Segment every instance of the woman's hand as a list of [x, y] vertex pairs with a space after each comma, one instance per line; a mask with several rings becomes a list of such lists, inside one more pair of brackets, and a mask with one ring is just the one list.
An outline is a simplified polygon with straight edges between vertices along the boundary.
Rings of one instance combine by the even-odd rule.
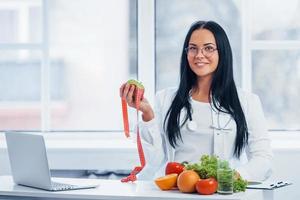
[[[125, 100], [130, 107], [136, 108], [135, 97], [135, 91], [136, 87], [135, 85], [131, 85], [127, 83], [124, 83], [120, 88], [120, 97]], [[147, 121], [146, 122], [151, 120], [154, 118], [154, 114], [153, 110], [151, 106], [146, 98], [143, 98], [142, 100], [141, 98], [139, 110], [143, 113], [142, 115], [143, 121]]]

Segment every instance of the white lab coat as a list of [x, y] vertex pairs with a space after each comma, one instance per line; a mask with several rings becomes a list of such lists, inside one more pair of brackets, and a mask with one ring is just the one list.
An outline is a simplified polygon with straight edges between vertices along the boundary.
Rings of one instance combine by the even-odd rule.
[[[248, 127], [249, 135], [248, 144], [242, 153], [240, 159], [235, 158], [233, 155], [236, 132], [236, 124], [233, 118], [226, 127], [232, 130], [220, 130], [214, 129], [214, 139], [213, 154], [230, 161], [231, 166], [237, 170], [244, 179], [259, 181], [266, 179], [271, 174], [271, 161], [273, 156], [270, 145], [270, 140], [268, 136], [267, 127], [261, 104], [258, 96], [238, 89], [239, 98], [244, 112]], [[163, 129], [163, 121], [174, 97], [176, 92], [176, 88], [168, 88], [157, 93], [155, 100], [155, 104], [154, 108], [155, 118], [148, 122], [140, 122], [139, 125], [142, 143], [146, 159], [146, 166], [138, 175], [138, 180], [150, 180], [164, 175], [166, 163], [174, 161], [175, 150], [169, 143], [167, 135]], [[230, 118], [230, 115], [213, 111], [213, 126], [221, 128], [227, 123]], [[185, 117], [185, 110], [182, 110], [181, 117]]]

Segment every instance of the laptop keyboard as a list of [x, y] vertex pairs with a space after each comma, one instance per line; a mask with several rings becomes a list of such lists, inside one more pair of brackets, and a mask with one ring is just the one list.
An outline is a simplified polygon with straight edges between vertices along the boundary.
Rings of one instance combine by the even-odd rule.
[[55, 191], [70, 190], [79, 188], [79, 186], [69, 184], [54, 182], [52, 182], [52, 189]]

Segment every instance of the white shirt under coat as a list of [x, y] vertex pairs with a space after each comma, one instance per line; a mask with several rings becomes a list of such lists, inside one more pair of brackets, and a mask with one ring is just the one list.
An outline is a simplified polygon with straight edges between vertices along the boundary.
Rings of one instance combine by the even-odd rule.
[[[271, 174], [271, 161], [273, 156], [270, 145], [270, 140], [268, 136], [267, 127], [260, 100], [257, 95], [240, 90], [238, 90], [238, 94], [247, 123], [249, 135], [248, 144], [242, 153], [239, 160], [233, 156], [236, 131], [236, 124], [234, 120], [228, 120], [232, 117], [229, 114], [219, 113], [213, 109], [212, 114], [212, 126], [216, 127], [213, 131], [213, 141], [212, 154], [229, 161], [232, 167], [236, 169], [244, 179], [260, 181], [265, 179]], [[174, 97], [176, 92], [176, 88], [168, 88], [157, 93], [154, 108], [155, 118], [147, 122], [140, 122], [139, 125], [142, 142], [146, 160], [146, 165], [144, 168], [138, 175], [138, 180], [151, 180], [157, 177], [164, 176], [166, 163], [175, 161], [175, 157], [176, 150], [170, 144], [166, 133], [163, 128], [163, 121]], [[182, 120], [186, 112], [183, 108], [180, 121]], [[225, 130], [217, 128], [223, 127], [227, 123]], [[202, 155], [196, 156], [195, 160], [199, 159]], [[195, 115], [198, 110], [194, 110]], [[201, 141], [199, 141], [199, 146], [201, 146]]]
[[182, 128], [181, 133], [182, 140], [178, 140], [178, 144], [175, 148], [175, 154], [174, 161], [178, 162], [182, 162], [186, 161], [192, 163], [199, 162], [200, 158], [203, 154], [212, 155], [213, 153], [213, 130], [211, 126], [212, 122], [212, 109], [210, 104], [197, 101], [193, 100], [191, 96], [190, 98], [191, 106], [193, 111], [192, 114], [192, 120], [188, 120]]

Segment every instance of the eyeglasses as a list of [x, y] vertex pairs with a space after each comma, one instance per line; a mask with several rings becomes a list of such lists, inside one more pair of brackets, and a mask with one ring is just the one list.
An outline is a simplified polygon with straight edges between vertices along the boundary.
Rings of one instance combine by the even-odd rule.
[[214, 51], [215, 51], [218, 49], [212, 46], [208, 45], [209, 46], [205, 46], [201, 48], [195, 47], [197, 46], [192, 46], [185, 48], [186, 53], [190, 56], [194, 57], [194, 56], [198, 55], [199, 51], [200, 50], [202, 54], [206, 57], [211, 57], [213, 55]]

